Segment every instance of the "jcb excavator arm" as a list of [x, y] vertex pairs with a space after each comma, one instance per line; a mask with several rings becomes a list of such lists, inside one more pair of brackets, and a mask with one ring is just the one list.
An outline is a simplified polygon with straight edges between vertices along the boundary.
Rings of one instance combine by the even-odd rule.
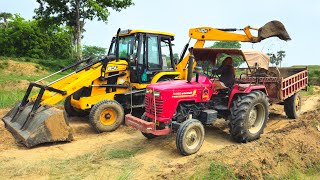
[[[247, 26], [242, 29], [231, 28], [223, 29], [208, 27], [203, 27], [193, 28], [189, 29], [189, 37], [192, 39], [196, 39], [197, 41], [193, 47], [196, 48], [203, 48], [205, 41], [234, 41], [247, 42], [256, 43], [261, 41], [264, 39], [271, 37], [277, 37], [286, 41], [291, 39], [287, 32], [284, 26], [281, 22], [277, 21], [270, 21], [263, 26], [259, 28], [254, 28], [250, 26]], [[187, 65], [189, 57], [188, 53], [179, 63], [176, 67], [176, 71], [181, 73], [179, 79], [187, 79]], [[252, 36], [251, 30], [257, 31], [258, 36]], [[242, 31], [242, 33], [233, 33], [236, 31]], [[194, 62], [194, 67], [196, 64]]]

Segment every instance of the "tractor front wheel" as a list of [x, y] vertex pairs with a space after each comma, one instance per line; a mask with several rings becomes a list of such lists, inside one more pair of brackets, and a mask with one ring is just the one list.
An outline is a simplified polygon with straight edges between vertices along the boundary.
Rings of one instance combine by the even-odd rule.
[[268, 107], [269, 108], [268, 98], [267, 98], [266, 94], [261, 91], [253, 91], [248, 94], [236, 97], [236, 98], [233, 102], [231, 109], [231, 116], [230, 125], [231, 129], [230, 130], [232, 138], [237, 142], [245, 143], [251, 141], [258, 139], [263, 132], [267, 122], [269, 113]]
[[113, 100], [103, 100], [94, 105], [90, 112], [89, 119], [89, 121], [93, 128], [99, 133], [104, 132], [108, 132], [116, 130], [123, 122], [124, 120], [124, 111], [122, 106], [117, 102]]
[[176, 140], [176, 144], [177, 148], [182, 155], [190, 155], [196, 153], [201, 147], [204, 141], [205, 132], [204, 128], [202, 124], [199, 120], [194, 119], [190, 119], [185, 121], [180, 125], [180, 126], [177, 132]]
[[299, 93], [296, 93], [290, 97], [286, 99], [285, 98], [284, 105], [284, 109], [286, 114], [289, 119], [296, 119], [298, 118], [301, 111], [301, 97]]

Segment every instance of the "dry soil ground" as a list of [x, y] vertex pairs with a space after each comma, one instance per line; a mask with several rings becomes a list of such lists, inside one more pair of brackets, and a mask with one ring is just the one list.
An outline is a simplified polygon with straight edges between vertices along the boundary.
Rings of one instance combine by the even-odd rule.
[[[259, 140], [245, 144], [234, 143], [229, 136], [227, 125], [224, 121], [218, 121], [212, 126], [206, 128], [206, 135], [204, 144], [197, 154], [189, 156], [181, 156], [175, 148], [175, 135], [170, 135], [150, 140], [145, 139], [139, 132], [124, 126], [114, 132], [108, 133], [96, 134], [85, 119], [75, 118], [71, 120], [71, 126], [74, 131], [75, 140], [70, 143], [62, 143], [42, 145], [34, 148], [28, 149], [16, 142], [8, 131], [4, 128], [4, 124], [0, 121], [0, 179], [36, 179], [60, 178], [83, 179], [99, 179], [103, 178], [110, 179], [176, 179], [192, 177], [197, 178], [203, 177], [203, 173], [208, 171], [210, 163], [215, 162], [227, 165], [236, 173], [237, 177], [251, 177], [256, 178], [279, 177], [289, 171], [292, 167], [305, 168], [320, 161], [320, 131], [319, 127], [320, 121], [320, 95], [313, 95], [303, 99], [303, 113], [299, 119], [295, 120], [286, 119], [282, 106], [278, 105], [271, 106], [270, 118], [265, 132]], [[3, 108], [0, 112], [1, 117], [9, 110]]]

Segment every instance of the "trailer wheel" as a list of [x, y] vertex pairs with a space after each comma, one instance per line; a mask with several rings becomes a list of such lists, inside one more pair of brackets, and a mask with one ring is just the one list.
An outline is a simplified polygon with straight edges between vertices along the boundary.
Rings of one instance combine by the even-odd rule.
[[[148, 139], [152, 139], [158, 136], [151, 133], [147, 133], [141, 132], [143, 135], [144, 136]], [[149, 122], [150, 122], [150, 118], [147, 117], [145, 112], [144, 114], [143, 112], [143, 116], [142, 114], [141, 119], [146, 121]]]
[[266, 94], [260, 91], [254, 91], [248, 94], [236, 97], [236, 98], [233, 102], [231, 109], [231, 117], [230, 124], [231, 128], [230, 130], [232, 138], [237, 142], [244, 143], [260, 138], [261, 133], [262, 134], [267, 122], [269, 113], [268, 107], [269, 108], [268, 98], [267, 98]]
[[191, 119], [184, 121], [180, 126], [177, 132], [176, 140], [176, 144], [177, 148], [182, 155], [190, 155], [195, 153], [200, 149], [202, 145], [204, 140], [205, 132], [204, 128], [202, 124], [199, 120], [194, 119]]
[[74, 116], [83, 117], [89, 115], [89, 112], [79, 109], [74, 108], [71, 104], [71, 96], [69, 96], [65, 99], [64, 104], [64, 108], [67, 114], [67, 115], [72, 117]]
[[296, 119], [298, 118], [301, 111], [301, 98], [300, 93], [296, 93], [290, 97], [286, 99], [285, 98], [284, 105], [284, 110], [286, 114], [289, 119]]
[[94, 105], [90, 112], [89, 119], [89, 121], [93, 128], [99, 133], [104, 132], [108, 132], [116, 130], [123, 122], [124, 120], [124, 111], [122, 106], [117, 102], [113, 100], [103, 100]]

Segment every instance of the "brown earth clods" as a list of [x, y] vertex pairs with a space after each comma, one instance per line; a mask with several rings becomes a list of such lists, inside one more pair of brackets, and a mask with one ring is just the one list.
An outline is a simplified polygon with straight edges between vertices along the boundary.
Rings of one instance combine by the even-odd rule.
[[[123, 126], [114, 132], [98, 134], [94, 132], [85, 118], [75, 118], [70, 121], [70, 125], [73, 129], [74, 133], [74, 140], [70, 143], [58, 143], [40, 146], [31, 149], [27, 149], [16, 142], [11, 135], [4, 127], [2, 121], [0, 124], [0, 160], [13, 167], [22, 163], [36, 166], [38, 162], [49, 160], [53, 158], [64, 160], [77, 157], [91, 152], [96, 153], [103, 147], [114, 149], [131, 149], [137, 147], [142, 149], [130, 159], [138, 164], [138, 168], [132, 170], [132, 179], [184, 179], [191, 176], [195, 177], [198, 172], [207, 172], [211, 162], [215, 162], [227, 165], [232, 168], [238, 178], [248, 178], [261, 179], [269, 176], [278, 177], [287, 173], [290, 168], [295, 167], [303, 169], [311, 165], [320, 161], [320, 132], [317, 128], [320, 124], [320, 95], [314, 95], [303, 99], [303, 113], [299, 119], [295, 120], [288, 120], [285, 116], [283, 110], [283, 106], [277, 105], [270, 106], [271, 111], [270, 118], [264, 133], [260, 139], [249, 143], [243, 144], [234, 143], [229, 136], [227, 124], [223, 121], [219, 121], [211, 127], [206, 127], [206, 134], [205, 141], [199, 152], [194, 155], [188, 156], [181, 156], [176, 149], [175, 144], [175, 136], [171, 135], [157, 138], [152, 140], [147, 140], [138, 132], [130, 128]], [[97, 168], [97, 174], [111, 174], [110, 177], [118, 177], [117, 171], [106, 171], [100, 172], [101, 169]], [[111, 164], [119, 164], [120, 159], [112, 159], [107, 162]], [[1, 177], [12, 177], [5, 172], [0, 172]], [[9, 110], [1, 110], [0, 115], [2, 116]], [[27, 175], [39, 177], [36, 172]], [[45, 172], [40, 172], [46, 177], [51, 176]], [[89, 173], [86, 177], [94, 177], [94, 174]], [[22, 178], [18, 176], [15, 178]]]

